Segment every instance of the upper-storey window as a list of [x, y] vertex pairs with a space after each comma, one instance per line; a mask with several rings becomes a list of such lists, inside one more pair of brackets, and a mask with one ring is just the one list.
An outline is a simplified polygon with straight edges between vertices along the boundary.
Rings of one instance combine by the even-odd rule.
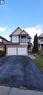
[[12, 42], [16, 43], [20, 41], [19, 40], [18, 36], [12, 36]]

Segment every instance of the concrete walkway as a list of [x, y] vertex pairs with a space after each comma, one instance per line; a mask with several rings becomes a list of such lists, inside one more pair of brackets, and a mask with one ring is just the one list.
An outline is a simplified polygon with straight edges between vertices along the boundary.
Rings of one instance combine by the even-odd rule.
[[29, 53], [28, 56], [33, 60], [37, 58], [32, 54]]
[[0, 86], [0, 95], [43, 95], [43, 92], [30, 90], [25, 90], [16, 88], [12, 88], [8, 87]]

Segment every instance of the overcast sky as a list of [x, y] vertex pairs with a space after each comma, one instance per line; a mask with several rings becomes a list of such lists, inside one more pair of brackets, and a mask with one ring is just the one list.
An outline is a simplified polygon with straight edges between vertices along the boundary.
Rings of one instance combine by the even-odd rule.
[[30, 35], [33, 39], [33, 37], [37, 32], [38, 35], [43, 32], [43, 0], [5, 0], [5, 4], [4, 5], [0, 5], [0, 35], [8, 39], [9, 39], [9, 36], [12, 31], [16, 28], [19, 27], [26, 30]]

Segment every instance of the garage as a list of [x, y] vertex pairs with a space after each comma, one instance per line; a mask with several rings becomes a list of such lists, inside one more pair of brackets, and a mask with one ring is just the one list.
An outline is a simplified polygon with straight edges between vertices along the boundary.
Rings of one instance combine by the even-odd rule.
[[7, 48], [7, 55], [16, 55], [16, 48]]
[[19, 45], [21, 46], [17, 45], [18, 46], [14, 45], [7, 45], [7, 49], [6, 47], [7, 50], [6, 55], [10, 56], [13, 55], [27, 55], [27, 46]]
[[27, 48], [18, 48], [18, 55], [26, 55], [27, 53]]

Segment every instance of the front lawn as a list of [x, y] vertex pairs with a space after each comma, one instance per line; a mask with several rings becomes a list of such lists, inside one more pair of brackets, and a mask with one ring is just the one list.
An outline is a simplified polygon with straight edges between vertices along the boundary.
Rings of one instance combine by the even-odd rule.
[[39, 54], [34, 55], [36, 56], [36, 57], [35, 61], [38, 66], [42, 69], [43, 69], [43, 56]]

